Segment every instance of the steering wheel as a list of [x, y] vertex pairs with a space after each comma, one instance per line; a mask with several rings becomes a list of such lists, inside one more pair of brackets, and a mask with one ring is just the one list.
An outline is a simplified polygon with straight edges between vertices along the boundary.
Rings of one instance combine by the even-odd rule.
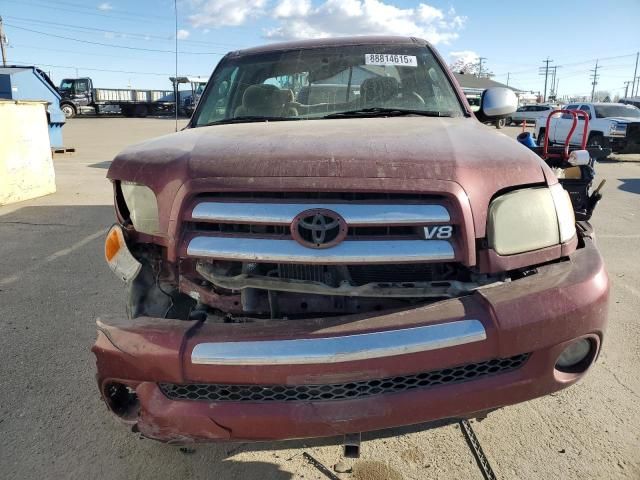
[[417, 93], [418, 92], [412, 91], [408, 94], [408, 97], [413, 97], [413, 99], [417, 100], [418, 103], [422, 105], [425, 105], [426, 103], [422, 96]]

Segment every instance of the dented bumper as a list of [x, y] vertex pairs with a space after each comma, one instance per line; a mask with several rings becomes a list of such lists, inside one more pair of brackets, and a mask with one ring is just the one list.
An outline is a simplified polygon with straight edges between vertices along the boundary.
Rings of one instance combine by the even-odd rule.
[[[224, 440], [268, 440], [330, 436], [390, 428], [448, 418], [470, 417], [495, 408], [532, 399], [569, 386], [581, 378], [599, 351], [606, 322], [609, 283], [601, 257], [589, 241], [566, 261], [542, 267], [535, 275], [498, 286], [478, 290], [470, 295], [404, 311], [295, 321], [258, 320], [239, 324], [140, 318], [133, 320], [105, 318], [98, 321], [98, 338], [92, 350], [97, 357], [99, 389], [111, 409], [147, 437], [177, 443]], [[591, 339], [594, 350], [587, 366], [571, 373], [557, 371], [554, 364], [565, 347], [581, 336]], [[115, 384], [129, 387], [128, 408], [122, 408], [111, 393]]]

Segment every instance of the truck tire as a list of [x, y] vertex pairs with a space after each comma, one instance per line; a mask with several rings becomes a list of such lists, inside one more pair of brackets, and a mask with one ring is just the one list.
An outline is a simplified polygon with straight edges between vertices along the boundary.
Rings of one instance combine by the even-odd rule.
[[72, 118], [76, 116], [77, 112], [77, 111], [74, 105], [69, 103], [65, 103], [60, 106], [61, 109], [66, 118]]
[[497, 129], [501, 129], [505, 126], [506, 122], [507, 121], [503, 118], [504, 119], [500, 119], [495, 122], [495, 125]]
[[148, 106], [143, 104], [139, 104], [134, 107], [134, 113], [135, 117], [142, 118], [144, 118], [148, 116], [149, 110]]
[[608, 143], [609, 143], [601, 133], [592, 133], [589, 138], [587, 144], [589, 146], [599, 146], [603, 148], [604, 148], [608, 147]]
[[133, 110], [131, 106], [126, 105], [120, 107], [122, 115], [128, 118], [133, 117]]

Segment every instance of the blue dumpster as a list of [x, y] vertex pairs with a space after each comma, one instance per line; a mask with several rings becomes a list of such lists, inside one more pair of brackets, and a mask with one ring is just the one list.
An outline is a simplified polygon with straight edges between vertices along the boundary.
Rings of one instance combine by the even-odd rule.
[[17, 100], [32, 100], [48, 102], [47, 113], [49, 128], [50, 144], [52, 148], [63, 148], [62, 128], [66, 120], [64, 115], [60, 108], [60, 96], [54, 84], [44, 72], [34, 66], [9, 66], [0, 68], [0, 99]]

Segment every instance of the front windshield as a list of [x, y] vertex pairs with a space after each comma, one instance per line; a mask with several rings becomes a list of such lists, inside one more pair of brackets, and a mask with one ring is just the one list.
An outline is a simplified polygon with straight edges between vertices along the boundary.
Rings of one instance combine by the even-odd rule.
[[194, 122], [196, 126], [259, 118], [287, 120], [313, 119], [368, 109], [391, 109], [430, 113], [446, 116], [458, 116], [463, 114], [460, 102], [438, 62], [427, 47], [411, 45], [360, 45], [266, 53], [227, 59], [216, 71], [210, 88], [206, 92]]
[[624, 117], [635, 118], [640, 118], [640, 109], [634, 106], [630, 105], [611, 104], [611, 105], [595, 105], [596, 118]]
[[61, 84], [59, 89], [62, 91], [68, 90], [72, 90], [73, 88], [73, 80], [69, 80], [65, 79], [66, 80], [62, 80]]

